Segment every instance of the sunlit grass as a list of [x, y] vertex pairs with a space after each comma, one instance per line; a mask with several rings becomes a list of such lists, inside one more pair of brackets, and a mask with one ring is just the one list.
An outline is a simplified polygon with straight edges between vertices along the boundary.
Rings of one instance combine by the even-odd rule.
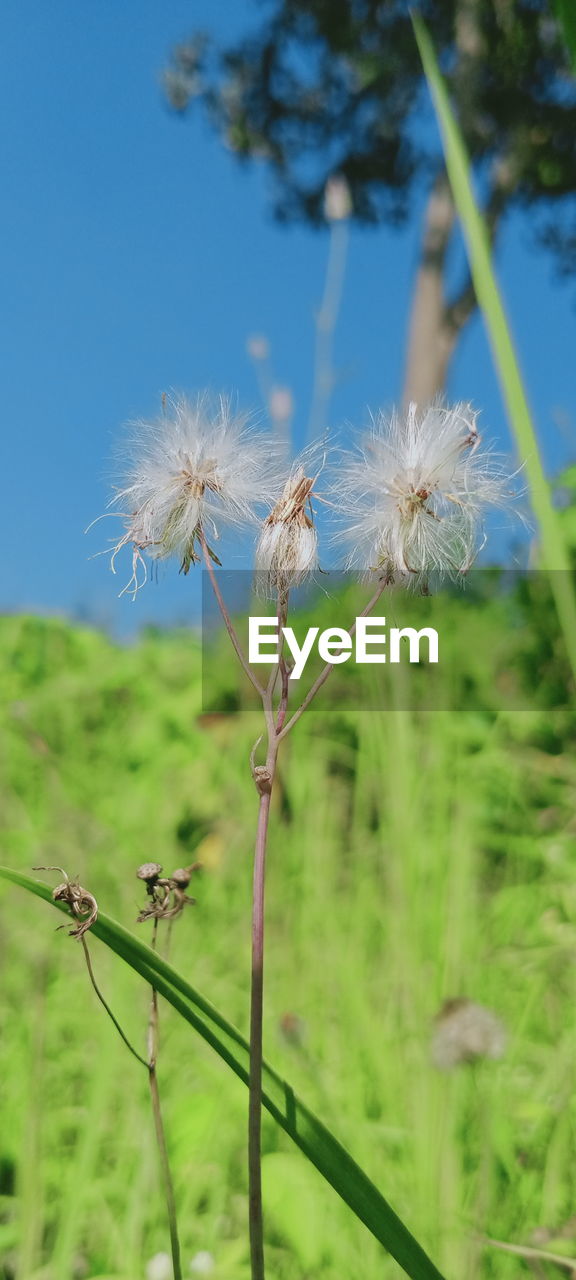
[[[269, 890], [270, 945], [267, 966], [266, 1055], [352, 1151], [448, 1276], [518, 1278], [518, 1260], [480, 1248], [476, 1235], [528, 1241], [537, 1228], [559, 1231], [570, 1215], [574, 1192], [574, 1145], [569, 1106], [573, 1082], [575, 907], [571, 855], [576, 769], [548, 735], [573, 733], [563, 710], [495, 718], [477, 713], [314, 715], [287, 745], [272, 830]], [[186, 636], [145, 640], [134, 649], [117, 650], [102, 637], [59, 624], [13, 619], [2, 623], [2, 650], [15, 669], [5, 693], [2, 838], [3, 860], [27, 872], [37, 862], [59, 862], [96, 892], [103, 908], [133, 929], [139, 900], [135, 869], [144, 856], [181, 866], [200, 840], [205, 869], [197, 888], [198, 905], [173, 930], [172, 960], [241, 1030], [246, 1028], [252, 795], [244, 783], [246, 753], [254, 736], [254, 716], [201, 720], [197, 659]], [[19, 1253], [33, 1277], [90, 1276], [144, 1277], [145, 1260], [168, 1247], [145, 1079], [116, 1036], [88, 985], [80, 947], [55, 929], [45, 905], [3, 888], [3, 1032], [0, 1052], [3, 1159], [17, 1182], [3, 1197], [0, 1248], [6, 1277]], [[207, 1249], [218, 1263], [216, 1277], [247, 1277], [244, 1088], [172, 1012], [163, 1014], [161, 1082], [178, 1196], [184, 1261]], [[328, 1280], [356, 1274], [358, 1256], [367, 1280], [400, 1273], [269, 1119], [263, 1129], [268, 1242], [273, 1274], [295, 1280], [307, 1273]], [[510, 1031], [506, 1057], [443, 1076], [429, 1064], [431, 1021], [444, 997], [464, 994], [497, 1010]], [[142, 1046], [148, 1009], [145, 989], [94, 941], [93, 955], [99, 979], [133, 1041]], [[286, 1013], [298, 1018], [291, 1039], [280, 1028]]]

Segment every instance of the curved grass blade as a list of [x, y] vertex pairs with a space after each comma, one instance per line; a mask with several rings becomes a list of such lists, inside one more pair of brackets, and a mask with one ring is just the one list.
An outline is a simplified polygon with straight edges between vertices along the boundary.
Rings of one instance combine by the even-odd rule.
[[533, 510], [539, 525], [544, 568], [549, 572], [551, 587], [572, 671], [576, 680], [576, 606], [569, 555], [541, 461], [537, 439], [503, 303], [493, 267], [487, 231], [473, 191], [469, 161], [430, 37], [423, 21], [418, 15], [412, 15], [412, 23], [442, 137], [445, 162], [466, 245], [471, 274], [478, 302], [483, 314], [502, 391], [519, 454], [524, 463]]
[[[263, 1104], [270, 1114], [320, 1172], [354, 1213], [396, 1260], [411, 1280], [443, 1280], [441, 1274], [385, 1199], [348, 1152], [314, 1114], [298, 1099], [290, 1085], [265, 1063], [263, 1074]], [[170, 965], [148, 946], [108, 916], [100, 914], [90, 931], [129, 965], [164, 997], [219, 1055], [244, 1083], [248, 1084], [249, 1064], [249, 1047], [243, 1036]], [[0, 877], [34, 894], [69, 915], [65, 904], [53, 902], [50, 888], [41, 882], [12, 870], [0, 867]]]

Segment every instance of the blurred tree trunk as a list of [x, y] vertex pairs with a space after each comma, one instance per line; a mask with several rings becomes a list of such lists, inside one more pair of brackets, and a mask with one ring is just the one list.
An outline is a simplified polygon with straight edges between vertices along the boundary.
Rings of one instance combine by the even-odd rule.
[[[426, 207], [419, 263], [416, 275], [409, 325], [403, 396], [405, 406], [411, 401], [423, 405], [444, 391], [452, 357], [464, 327], [477, 308], [477, 299], [468, 266], [466, 267], [463, 280], [451, 299], [446, 297], [445, 282], [446, 258], [456, 224], [456, 212], [446, 172], [442, 171], [437, 177]], [[494, 162], [488, 193], [483, 212], [489, 239], [493, 246], [499, 225], [517, 180], [516, 166], [512, 157], [503, 155]]]
[[[415, 282], [409, 327], [403, 398], [405, 405], [412, 401], [425, 404], [444, 391], [451, 360], [463, 329], [477, 307], [477, 300], [468, 268], [460, 288], [451, 301], [446, 297], [445, 280], [446, 257], [456, 224], [456, 211], [446, 172], [443, 168], [436, 179], [427, 204], [419, 262]], [[456, 8], [454, 34], [458, 58], [453, 74], [453, 83], [458, 98], [460, 122], [465, 132], [481, 136], [482, 120], [478, 118], [479, 80], [489, 52], [481, 31], [481, 0], [459, 0]], [[515, 167], [510, 156], [503, 154], [494, 161], [484, 212], [489, 237], [493, 244], [499, 223], [515, 184]]]
[[442, 173], [437, 179], [429, 198], [425, 214], [420, 258], [415, 280], [409, 326], [403, 397], [405, 405], [412, 401], [421, 404], [427, 403], [444, 389], [450, 360], [459, 334], [447, 321], [444, 284], [445, 261], [456, 218], [455, 208], [446, 174]]

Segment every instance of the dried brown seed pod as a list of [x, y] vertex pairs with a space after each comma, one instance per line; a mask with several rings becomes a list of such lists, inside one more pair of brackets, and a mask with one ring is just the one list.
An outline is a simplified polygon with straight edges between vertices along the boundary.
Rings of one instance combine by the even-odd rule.
[[174, 871], [170, 877], [172, 884], [178, 888], [185, 889], [189, 885], [191, 878], [193, 867], [188, 867], [186, 868], [179, 868]]
[[52, 890], [52, 897], [55, 902], [64, 902], [69, 906], [72, 914], [78, 922], [75, 928], [69, 930], [69, 936], [80, 939], [91, 927], [98, 918], [98, 905], [95, 896], [80, 885], [78, 879], [71, 880], [66, 871], [59, 867], [36, 866], [34, 870], [58, 871], [65, 877], [64, 882]]
[[138, 869], [136, 874], [139, 879], [144, 881], [148, 884], [152, 884], [157, 881], [162, 871], [162, 867], [160, 864], [153, 862], [148, 862], [141, 865]]

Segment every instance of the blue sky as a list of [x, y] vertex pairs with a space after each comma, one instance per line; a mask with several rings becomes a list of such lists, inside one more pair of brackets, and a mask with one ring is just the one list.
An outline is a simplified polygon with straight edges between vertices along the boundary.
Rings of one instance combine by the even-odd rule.
[[[88, 559], [109, 537], [105, 522], [85, 537], [83, 528], [106, 507], [110, 491], [112, 449], [123, 420], [157, 413], [162, 390], [211, 388], [237, 393], [241, 404], [260, 408], [258, 386], [245, 349], [249, 333], [265, 333], [270, 341], [277, 380], [293, 388], [300, 433], [306, 424], [313, 372], [314, 312], [323, 291], [327, 237], [301, 228], [281, 229], [270, 216], [266, 173], [241, 169], [199, 116], [177, 119], [164, 106], [158, 78], [172, 45], [200, 26], [232, 35], [258, 8], [247, 1], [171, 0], [98, 0], [7, 0], [3, 10], [0, 87], [2, 200], [0, 210], [3, 328], [2, 410], [4, 422], [2, 518], [4, 555], [0, 609], [80, 614], [126, 634], [145, 622], [183, 621], [195, 615], [198, 587], [171, 568], [136, 600], [116, 599], [120, 583], [109, 574], [105, 558]], [[400, 393], [411, 280], [416, 256], [420, 207], [404, 233], [354, 229], [336, 345], [336, 363], [344, 373], [333, 402], [332, 423], [365, 423], [368, 407], [390, 406]], [[506, 227], [498, 263], [547, 467], [553, 472], [576, 455], [575, 327], [574, 288], [554, 282], [551, 259], [533, 249], [526, 223], [517, 216]], [[450, 396], [471, 399], [481, 408], [485, 432], [503, 450], [511, 445], [481, 320], [475, 319], [459, 349], [450, 383]]]

